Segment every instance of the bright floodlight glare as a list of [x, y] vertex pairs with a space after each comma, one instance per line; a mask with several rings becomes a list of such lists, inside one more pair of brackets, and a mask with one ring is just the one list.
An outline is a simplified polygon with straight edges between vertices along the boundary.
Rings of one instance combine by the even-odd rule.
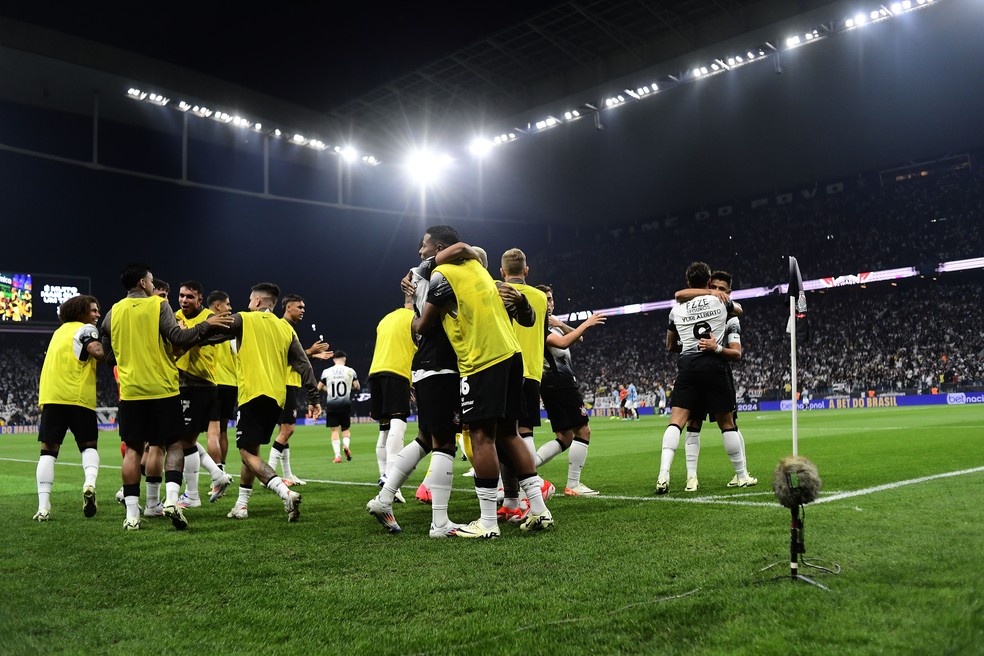
[[792, 47], [800, 44], [801, 41], [799, 36], [788, 37], [786, 41], [787, 47]]
[[347, 162], [353, 162], [358, 159], [359, 155], [357, 150], [350, 146], [345, 146], [342, 150], [340, 154]]
[[904, 0], [902, 4], [904, 10], [906, 10], [910, 9], [912, 5], [910, 0]]
[[729, 57], [727, 60], [727, 64], [730, 66], [734, 66], [736, 61], [734, 57]]
[[854, 19], [850, 18], [849, 18], [845, 20], [845, 26], [846, 28], [850, 28], [854, 26]]
[[902, 5], [901, 2], [896, 2], [891, 5], [891, 11], [895, 14], [901, 13], [902, 9]]
[[408, 156], [405, 164], [410, 177], [421, 186], [426, 186], [436, 183], [440, 178], [444, 170], [448, 168], [453, 161], [449, 155], [445, 154], [440, 155], [426, 151], [414, 151]]
[[[469, 149], [472, 154], [480, 157], [489, 153], [495, 144], [487, 139], [479, 137], [472, 140]], [[501, 143], [501, 138], [498, 142]], [[497, 136], [496, 139], [500, 139]]]
[[870, 17], [872, 20], [876, 20], [879, 16], [880, 15], [878, 11], [876, 10], [871, 12], [870, 13]]
[[863, 14], [860, 13], [855, 16], [854, 20], [855, 24], [859, 26], [864, 25], [868, 18]]

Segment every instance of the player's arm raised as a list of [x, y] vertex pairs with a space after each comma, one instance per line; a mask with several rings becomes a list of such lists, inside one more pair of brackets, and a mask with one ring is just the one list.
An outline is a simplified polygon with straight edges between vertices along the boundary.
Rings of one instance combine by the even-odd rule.
[[570, 333], [560, 336], [553, 333], [548, 334], [546, 340], [547, 345], [555, 348], [564, 349], [568, 348], [579, 339], [588, 328], [605, 323], [607, 318], [604, 314], [598, 313], [594, 313]]

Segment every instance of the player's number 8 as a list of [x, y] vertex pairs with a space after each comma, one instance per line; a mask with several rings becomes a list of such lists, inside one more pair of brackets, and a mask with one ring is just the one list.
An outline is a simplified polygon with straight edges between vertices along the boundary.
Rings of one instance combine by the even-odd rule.
[[699, 340], [700, 339], [706, 339], [710, 337], [711, 333], [711, 327], [708, 322], [704, 321], [705, 322], [700, 322], [694, 325], [693, 330], [694, 337]]

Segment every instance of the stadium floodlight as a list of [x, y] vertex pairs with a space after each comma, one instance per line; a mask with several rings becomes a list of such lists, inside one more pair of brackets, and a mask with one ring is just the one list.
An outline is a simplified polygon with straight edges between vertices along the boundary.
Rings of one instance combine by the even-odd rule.
[[367, 164], [371, 166], [377, 166], [380, 162], [375, 156], [371, 155], [366, 155], [362, 157], [362, 161]]
[[[480, 137], [476, 137], [471, 143], [469, 147], [470, 152], [475, 155], [481, 157], [485, 156], [498, 144], [491, 140]], [[501, 143], [501, 139], [500, 141], [497, 143]]]
[[282, 136], [282, 133], [280, 129], [275, 129], [274, 131], [274, 135], [275, 137], [279, 137]]
[[211, 117], [214, 112], [210, 109], [204, 106], [199, 106], [197, 105], [192, 108], [191, 112], [196, 115], [203, 118]]
[[787, 47], [793, 48], [801, 43], [800, 37], [798, 35], [787, 38], [786, 43]]
[[258, 122], [254, 125], [254, 129], [258, 131], [260, 131], [262, 128], [262, 124]]
[[444, 171], [448, 169], [454, 160], [447, 154], [439, 154], [424, 150], [415, 150], [410, 153], [405, 162], [406, 169], [411, 178], [422, 187], [430, 186], [439, 181]]
[[566, 120], [569, 121], [574, 120], [581, 117], [580, 111], [575, 109], [576, 110], [572, 110], [566, 111], [564, 115]]
[[147, 98], [148, 94], [136, 88], [129, 88], [126, 95], [130, 98], [136, 100], [143, 100]]
[[178, 105], [176, 107], [179, 111], [186, 112], [192, 108], [192, 106], [186, 102], [184, 101], [179, 101]]
[[350, 163], [356, 161], [359, 157], [359, 153], [353, 146], [347, 146], [342, 148], [340, 152], [341, 156], [345, 161]]
[[327, 149], [327, 145], [323, 141], [316, 139], [311, 139], [307, 144], [307, 146], [313, 149], [318, 150], [323, 150]]
[[897, 14], [901, 13], [903, 9], [901, 2], [895, 2], [891, 4], [890, 9], [893, 14]]
[[171, 100], [161, 94], [153, 93], [148, 94], [143, 94], [146, 96], [146, 100], [151, 103], [160, 106], [166, 106]]
[[305, 145], [308, 141], [303, 135], [295, 133], [291, 139], [291, 142], [300, 145]]
[[858, 13], [854, 19], [854, 24], [859, 27], [864, 25], [867, 21], [867, 17], [862, 13]]

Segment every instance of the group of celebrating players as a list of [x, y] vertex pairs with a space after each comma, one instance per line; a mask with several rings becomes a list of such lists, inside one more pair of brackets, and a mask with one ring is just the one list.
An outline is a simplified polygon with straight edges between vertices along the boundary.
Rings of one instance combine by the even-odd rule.
[[[53, 334], [41, 373], [37, 521], [48, 521], [55, 459], [67, 430], [71, 430], [81, 451], [84, 471], [83, 512], [89, 518], [97, 512], [95, 487], [99, 464], [95, 407], [96, 362], [115, 360], [120, 394], [118, 421], [123, 448], [122, 486], [116, 499], [126, 507], [125, 530], [140, 529], [142, 516], [167, 516], [177, 530], [189, 526], [184, 510], [201, 505], [197, 479], [203, 466], [211, 476], [210, 502], [222, 497], [233, 478], [225, 472], [228, 421], [236, 418], [235, 440], [242, 462], [237, 500], [227, 517], [245, 520], [255, 479], [280, 496], [289, 522], [299, 519], [302, 497], [295, 487], [305, 483], [290, 470], [289, 441], [296, 418], [296, 397], [303, 390], [311, 420], [321, 416], [320, 393], [326, 393], [325, 413], [336, 463], [350, 457], [351, 394], [360, 384], [341, 351], [333, 352], [321, 338], [305, 350], [294, 328], [304, 317], [304, 300], [265, 282], [251, 288], [248, 311], [232, 314], [228, 293], [217, 291], [207, 294], [196, 280], [180, 284], [178, 313], [167, 304], [167, 290], [143, 264], [125, 266], [120, 279], [127, 293], [101, 320], [99, 304], [92, 296], [78, 296], [63, 303], [58, 313], [63, 325]], [[543, 531], [555, 523], [546, 503], [555, 488], [539, 476], [536, 469], [566, 450], [568, 454], [567, 496], [598, 496], [580, 480], [590, 441], [589, 419], [571, 364], [570, 347], [607, 318], [597, 312], [574, 329], [553, 317], [553, 289], [525, 283], [529, 270], [523, 251], [511, 248], [501, 256], [502, 282], [491, 278], [485, 251], [462, 242], [453, 227], [440, 225], [426, 229], [418, 251], [422, 262], [401, 281], [406, 303], [380, 321], [369, 377], [373, 417], [381, 425], [376, 447], [380, 491], [365, 507], [391, 534], [403, 531], [392, 512], [402, 485], [429, 452], [431, 465], [417, 496], [432, 506], [431, 538], [498, 538], [500, 521], [517, 524], [522, 531]], [[687, 423], [687, 491], [695, 491], [700, 422], [707, 411], [717, 420], [736, 474], [729, 486], [755, 485], [746, 468], [743, 439], [735, 424], [735, 395], [728, 362], [741, 358], [739, 307], [728, 300], [731, 277], [696, 262], [687, 272], [689, 288], [678, 293], [666, 346], [681, 353], [670, 422], [664, 434], [657, 495], [669, 491], [669, 466]], [[473, 466], [479, 518], [463, 525], [450, 520], [448, 510], [457, 440], [463, 433], [462, 445]], [[540, 423], [541, 399], [556, 438], [536, 448], [532, 432]], [[418, 435], [404, 445], [412, 387], [417, 405]], [[309, 358], [334, 360], [317, 381]], [[259, 447], [269, 443], [278, 424], [280, 429], [264, 462]], [[145, 507], [138, 506], [141, 474], [146, 478]], [[202, 432], [208, 434], [207, 449], [197, 443]], [[273, 314], [280, 300], [284, 317]]]

